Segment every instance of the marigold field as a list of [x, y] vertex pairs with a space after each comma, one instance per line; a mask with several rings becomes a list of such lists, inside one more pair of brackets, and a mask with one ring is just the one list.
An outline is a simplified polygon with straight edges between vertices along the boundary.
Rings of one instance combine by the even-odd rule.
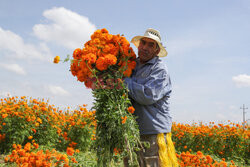
[[[36, 167], [63, 166], [67, 167], [70, 166], [96, 166], [97, 159], [95, 151], [99, 148], [94, 148], [96, 123], [95, 116], [95, 111], [88, 111], [85, 106], [80, 106], [76, 109], [71, 109], [61, 110], [55, 106], [50, 104], [42, 99], [37, 99], [24, 97], [13, 97], [1, 99], [0, 110], [0, 149], [1, 153], [0, 166], [23, 166], [27, 167], [32, 166]], [[250, 166], [249, 138], [250, 134], [248, 124], [244, 130], [242, 124], [238, 124], [228, 121], [227, 123], [221, 124], [216, 124], [212, 122], [208, 124], [199, 123], [195, 123], [191, 125], [187, 124], [173, 123], [172, 130], [172, 138], [175, 145], [176, 151], [180, 166], [210, 166], [221, 167]], [[116, 158], [113, 163], [113, 166], [123, 166], [121, 158], [119, 156], [119, 150], [114, 150]]]

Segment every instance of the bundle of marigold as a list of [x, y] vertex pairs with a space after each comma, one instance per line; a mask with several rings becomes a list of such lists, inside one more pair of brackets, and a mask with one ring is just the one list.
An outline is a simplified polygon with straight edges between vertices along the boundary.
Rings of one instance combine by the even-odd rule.
[[139, 132], [137, 124], [133, 115], [134, 110], [128, 98], [128, 91], [124, 85], [122, 79], [130, 76], [136, 64], [135, 60], [136, 56], [129, 43], [124, 36], [109, 34], [105, 28], [94, 32], [89, 41], [84, 44], [84, 48], [80, 49], [80, 48], [74, 50], [73, 55], [73, 60], [71, 60], [71, 69], [72, 75], [77, 77], [78, 81], [84, 82], [85, 86], [92, 89], [92, 92], [95, 99], [94, 106], [96, 113], [97, 126], [96, 133], [96, 145], [98, 160], [98, 166], [110, 166], [114, 159], [116, 159], [118, 154], [120, 158], [128, 157], [130, 161], [130, 165], [134, 165], [137, 164], [137, 159], [135, 151], [140, 148], [139, 136]]
[[[84, 48], [82, 49], [78, 48], [74, 50], [73, 54], [73, 58], [71, 65], [71, 71], [72, 75], [77, 77], [78, 81], [84, 82], [86, 87], [90, 88], [94, 88], [97, 86], [103, 88], [108, 86], [113, 88], [110, 83], [105, 82], [105, 79], [108, 79], [107, 75], [110, 74], [114, 76], [109, 79], [115, 79], [122, 78], [123, 75], [127, 77], [131, 75], [133, 69], [135, 68], [136, 62], [135, 63], [136, 56], [134, 52], [129, 43], [124, 36], [108, 34], [110, 33], [105, 29], [95, 31], [90, 40], [84, 44]], [[111, 82], [116, 81], [120, 81], [118, 80], [108, 80]], [[98, 79], [100, 85], [96, 85]]]

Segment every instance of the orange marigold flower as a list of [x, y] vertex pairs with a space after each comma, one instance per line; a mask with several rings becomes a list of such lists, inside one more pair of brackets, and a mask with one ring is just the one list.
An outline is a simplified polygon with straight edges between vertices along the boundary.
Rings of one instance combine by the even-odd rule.
[[36, 129], [32, 129], [33, 132], [36, 133]]
[[116, 148], [114, 148], [113, 153], [114, 151], [115, 155], [120, 154], [120, 150]]
[[130, 77], [132, 73], [132, 69], [130, 68], [129, 68], [123, 72], [123, 75], [126, 77]]
[[135, 110], [133, 106], [129, 106], [131, 107], [128, 107], [128, 111], [129, 113], [133, 114]]
[[100, 31], [99, 29], [95, 31], [94, 34], [91, 35], [91, 39], [93, 40], [95, 38], [101, 37], [100, 36], [102, 32], [101, 33], [101, 29]]
[[28, 142], [24, 147], [25, 152], [26, 151], [30, 151], [31, 147], [31, 143]]
[[7, 155], [4, 159], [5, 162], [8, 162], [9, 161], [9, 157]]
[[76, 60], [74, 59], [72, 64], [71, 65], [70, 70], [73, 76], [76, 76], [78, 71], [80, 70], [80, 67], [78, 65], [78, 60]]
[[105, 28], [104, 28], [100, 30], [102, 31], [100, 32], [105, 33], [109, 33], [107, 29]]
[[213, 162], [213, 159], [208, 155], [206, 157], [208, 165], [209, 164]]
[[111, 54], [108, 54], [104, 56], [105, 60], [104, 58], [105, 64], [110, 65], [115, 65], [117, 61], [117, 59], [115, 55]]
[[74, 157], [72, 157], [71, 160], [73, 163], [78, 163]]
[[100, 42], [101, 42], [99, 38], [94, 38], [96, 39], [92, 39], [94, 40], [92, 41], [94, 45], [96, 44], [100, 44]]
[[17, 147], [16, 143], [15, 145], [14, 143], [12, 147], [14, 148], [12, 149], [14, 149], [18, 148]]
[[219, 164], [219, 166], [227, 167], [227, 162], [223, 161], [222, 160]]
[[37, 123], [38, 121], [41, 125], [42, 121], [38, 116], [37, 121]]
[[40, 160], [36, 160], [35, 163], [37, 167], [42, 167], [42, 161]]
[[69, 161], [69, 160], [66, 154], [62, 154], [64, 155], [61, 155], [60, 160], [63, 160], [67, 165]]
[[129, 41], [123, 36], [121, 36], [120, 40], [121, 42], [125, 47], [130, 45]]
[[197, 154], [199, 156], [203, 156], [203, 153], [200, 151], [198, 151]]
[[12, 155], [14, 155], [18, 153], [16, 152], [18, 151], [14, 150], [12, 151]]
[[82, 61], [86, 61], [90, 64], [91, 64], [95, 63], [97, 58], [96, 55], [92, 53], [88, 53], [88, 54], [83, 56], [82, 59]]
[[34, 136], [29, 136], [28, 138], [30, 141], [33, 137]]
[[34, 109], [38, 109], [40, 107], [38, 105], [34, 105], [33, 108]]
[[125, 124], [127, 119], [127, 116], [123, 116], [125, 117], [121, 117], [122, 121], [122, 124]]
[[96, 68], [101, 71], [107, 70], [108, 66], [105, 61], [105, 58], [103, 57], [99, 57], [96, 62]]
[[25, 156], [25, 152], [30, 150], [19, 149], [21, 150], [18, 150], [18, 154], [21, 156]]
[[76, 59], [80, 59], [82, 51], [80, 48], [78, 48], [74, 50], [73, 54], [73, 58]]
[[9, 114], [2, 114], [2, 118], [6, 118], [8, 115]]
[[54, 63], [56, 64], [59, 63], [60, 59], [59, 55], [58, 57], [57, 55], [54, 59]]
[[19, 143], [17, 146], [17, 150], [22, 148], [22, 147]]
[[66, 153], [70, 156], [73, 156], [74, 152], [74, 149], [71, 147], [67, 147]]
[[113, 44], [108, 44], [107, 46], [106, 44], [102, 50], [104, 53], [109, 53], [112, 49], [114, 46]]
[[77, 73], [77, 78], [80, 82], [84, 82], [86, 79], [86, 75], [84, 71], [83, 70], [79, 70]]
[[37, 150], [39, 148], [39, 144], [35, 143], [33, 143], [33, 145]]
[[111, 42], [113, 38], [113, 35], [111, 34], [103, 34], [104, 38], [107, 42]]
[[136, 62], [134, 61], [128, 61], [128, 67], [132, 69], [134, 69], [136, 66]]

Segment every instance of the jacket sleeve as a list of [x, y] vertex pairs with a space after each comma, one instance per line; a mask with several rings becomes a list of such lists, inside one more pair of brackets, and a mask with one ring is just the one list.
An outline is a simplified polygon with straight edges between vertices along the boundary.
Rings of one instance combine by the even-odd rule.
[[131, 78], [125, 78], [125, 83], [127, 86], [129, 90], [129, 96], [134, 100], [140, 104], [143, 105], [149, 105], [153, 104], [162, 98], [169, 95], [171, 92], [171, 81], [169, 76], [166, 70], [164, 69], [157, 69], [149, 75], [146, 79], [146, 83], [144, 84], [140, 84], [135, 81]]

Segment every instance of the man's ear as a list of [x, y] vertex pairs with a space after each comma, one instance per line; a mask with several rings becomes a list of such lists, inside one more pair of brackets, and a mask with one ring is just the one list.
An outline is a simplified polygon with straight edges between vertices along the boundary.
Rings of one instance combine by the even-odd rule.
[[158, 55], [160, 51], [160, 47], [157, 47], [156, 55], [157, 54]]

